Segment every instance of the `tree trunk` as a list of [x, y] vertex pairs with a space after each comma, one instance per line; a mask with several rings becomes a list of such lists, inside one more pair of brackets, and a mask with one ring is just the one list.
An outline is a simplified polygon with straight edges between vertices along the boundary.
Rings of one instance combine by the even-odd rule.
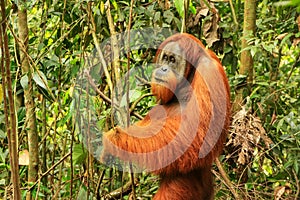
[[[22, 67], [22, 75], [28, 77], [28, 86], [24, 88], [24, 92], [26, 112], [26, 119], [27, 123], [25, 129], [27, 132], [28, 138], [29, 156], [28, 179], [28, 184], [29, 186], [37, 180], [38, 174], [38, 136], [37, 132], [36, 123], [35, 106], [33, 96], [33, 87], [32, 76], [33, 72], [29, 63], [28, 54], [28, 31], [27, 16], [27, 12], [25, 8], [21, 9], [21, 7], [18, 11], [19, 20], [18, 18], [19, 37], [20, 41], [20, 59], [21, 57], [20, 63]], [[28, 191], [26, 197], [27, 200], [29, 200], [32, 198], [31, 191]]]
[[245, 0], [244, 7], [244, 18], [243, 33], [242, 44], [241, 61], [239, 73], [241, 75], [245, 75], [246, 77], [246, 84], [240, 85], [236, 92], [236, 96], [234, 106], [233, 106], [235, 111], [239, 110], [243, 103], [243, 101], [244, 97], [249, 95], [250, 93], [253, 80], [253, 59], [252, 57], [249, 49], [245, 50], [245, 48], [247, 48], [250, 46], [248, 42], [248, 40], [254, 36], [256, 27], [256, 0]]
[[0, 37], [1, 59], [1, 63], [0, 67], [2, 79], [3, 93], [4, 108], [5, 120], [8, 142], [9, 152], [11, 172], [11, 177], [13, 188], [13, 196], [12, 194], [14, 200], [20, 200], [21, 198], [20, 186], [18, 158], [18, 141], [17, 126], [15, 108], [12, 85], [10, 69], [10, 56], [8, 44], [7, 27], [5, 3], [4, 0], [1, 0], [1, 16]]

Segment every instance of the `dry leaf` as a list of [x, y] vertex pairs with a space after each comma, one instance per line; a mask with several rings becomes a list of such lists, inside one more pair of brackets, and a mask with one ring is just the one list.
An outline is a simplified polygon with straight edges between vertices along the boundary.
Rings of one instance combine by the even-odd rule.
[[276, 187], [274, 194], [274, 200], [280, 200], [285, 191], [285, 186], [281, 186], [277, 188]]
[[215, 8], [213, 3], [210, 3], [210, 8], [209, 8], [202, 2], [201, 1], [201, 6], [197, 8], [196, 14], [190, 16], [187, 25], [188, 28], [192, 28], [195, 27], [200, 24], [203, 23], [203, 35], [209, 48], [210, 47], [214, 44], [213, 43], [220, 40], [219, 35], [219, 24], [220, 18], [218, 12], [219, 11]]
[[260, 119], [254, 116], [247, 110], [244, 105], [241, 110], [234, 115], [232, 121], [232, 126], [233, 128], [229, 136], [229, 140], [226, 145], [228, 146], [230, 145], [237, 148], [237, 155], [238, 153], [237, 163], [243, 165], [247, 164], [250, 162], [253, 155], [256, 147], [259, 147], [259, 142], [263, 141], [266, 147], [269, 148], [271, 143], [272, 143], [271, 139], [267, 136], [266, 132], [261, 123]]
[[210, 47], [212, 46], [214, 42], [219, 41], [220, 37], [219, 39], [218, 29], [219, 31], [219, 22], [220, 18], [217, 12], [213, 13], [210, 20], [205, 21], [203, 28], [203, 34], [206, 39], [206, 40], [208, 47]]
[[286, 36], [289, 34], [287, 33], [283, 33], [279, 35], [276, 37], [276, 39], [281, 40]]
[[19, 154], [19, 165], [27, 165], [28, 167], [29, 163], [29, 154], [28, 150], [24, 149], [26, 150], [21, 151]]

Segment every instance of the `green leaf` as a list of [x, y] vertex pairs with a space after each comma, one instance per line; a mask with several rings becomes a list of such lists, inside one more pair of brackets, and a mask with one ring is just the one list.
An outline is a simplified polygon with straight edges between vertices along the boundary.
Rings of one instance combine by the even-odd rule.
[[280, 46], [284, 46], [282, 45], [286, 43], [288, 39], [290, 39], [291, 36], [293, 36], [293, 33], [289, 33], [289, 34], [285, 36], [282, 40], [280, 44]]
[[279, 131], [282, 126], [284, 122], [284, 118], [280, 119], [278, 123], [276, 129], [278, 133]]
[[[141, 95], [141, 91], [137, 90], [130, 90], [129, 93], [129, 101], [130, 103], [133, 102], [138, 99]], [[126, 95], [127, 94], [123, 95], [120, 103], [120, 107], [122, 107], [126, 105]]]
[[274, 46], [266, 44], [264, 44], [262, 45], [263, 49], [264, 49], [271, 54], [272, 54], [274, 47]]
[[6, 135], [3, 130], [0, 129], [0, 139], [5, 139], [6, 137]]
[[47, 60], [48, 61], [45, 61], [44, 65], [46, 66], [44, 67], [57, 66], [59, 63], [53, 60]]
[[155, 22], [159, 21], [160, 17], [161, 17], [161, 13], [160, 12], [156, 12], [154, 16], [153, 22], [155, 23]]
[[112, 2], [113, 7], [117, 10], [118, 10], [118, 5], [116, 1], [114, 0]]
[[85, 159], [87, 154], [82, 145], [83, 144], [75, 144], [73, 148], [73, 163], [76, 164], [81, 164], [83, 163]]
[[67, 123], [68, 120], [73, 116], [74, 112], [75, 104], [75, 100], [71, 100], [73, 101], [70, 103], [69, 111], [68, 109], [67, 115], [66, 115], [60, 120], [59, 121], [57, 124], [57, 126], [61, 126]]
[[174, 0], [174, 3], [177, 11], [181, 17], [184, 17], [184, 0]]
[[250, 95], [251, 100], [256, 94], [256, 93], [261, 87], [259, 87], [259, 86], [255, 88]]
[[7, 185], [6, 184], [6, 180], [5, 179], [1, 179], [0, 181], [0, 185], [3, 186]]
[[192, 1], [190, 1], [189, 8], [189, 9], [192, 13], [193, 14], [195, 15], [197, 11], [196, 8], [192, 3]]
[[23, 89], [27, 89], [28, 87], [28, 77], [29, 76], [25, 75], [21, 78], [20, 83]]
[[258, 81], [254, 84], [258, 85], [263, 86], [269, 86], [269, 83], [264, 81]]
[[291, 0], [291, 5], [294, 5], [299, 7], [300, 5], [300, 0]]
[[295, 170], [296, 174], [298, 174], [299, 170], [299, 164], [297, 159], [294, 160], [294, 165], [293, 166]]
[[164, 12], [164, 18], [166, 18], [166, 21], [169, 25], [171, 23], [174, 17], [174, 14], [169, 10], [168, 10]]
[[47, 90], [47, 79], [43, 72], [41, 71], [37, 72], [34, 72], [33, 75], [33, 79], [37, 85], [38, 85], [43, 88]]

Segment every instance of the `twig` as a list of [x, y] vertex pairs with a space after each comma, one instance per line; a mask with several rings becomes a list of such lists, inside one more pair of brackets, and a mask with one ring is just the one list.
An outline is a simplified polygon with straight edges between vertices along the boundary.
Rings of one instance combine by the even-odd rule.
[[185, 33], [186, 31], [186, 26], [188, 15], [189, 8], [189, 4], [190, 0], [184, 0], [184, 14], [182, 22], [181, 31], [181, 33]]
[[151, 83], [145, 79], [136, 75], [135, 74], [135, 78], [142, 83], [141, 84], [141, 85], [145, 85], [150, 87], [151, 85]]
[[[126, 81], [127, 89], [126, 93], [127, 107], [128, 114], [127, 117], [127, 126], [129, 126], [130, 122], [130, 118], [129, 101], [129, 79], [130, 61], [130, 32], [132, 20], [132, 16], [134, 0], [131, 0], [130, 5], [129, 19], [127, 31], [128, 40], [127, 43], [127, 68]], [[136, 200], [135, 186], [133, 168], [132, 170], [132, 165], [130, 162], [130, 173], [131, 181], [132, 195], [132, 199], [135, 200]]]
[[41, 175], [40, 176], [38, 180], [28, 189], [29, 191], [33, 189], [41, 180], [44, 176], [51, 172], [54, 168], [62, 162], [69, 156], [71, 155], [71, 152], [68, 153], [61, 158], [58, 162], [53, 165], [45, 172]]
[[112, 61], [112, 70], [114, 74], [115, 82], [116, 83], [120, 81], [120, 59], [119, 57], [120, 53], [119, 44], [113, 18], [110, 11], [110, 1], [108, 0], [105, 4], [106, 8], [106, 12], [108, 24], [110, 32], [110, 36], [111, 48], [113, 54]]
[[233, 5], [232, 0], [229, 0], [229, 2], [232, 14], [234, 23], [236, 24], [234, 25], [238, 25], [237, 18], [236, 17], [235, 10]]
[[215, 161], [216, 164], [222, 177], [224, 180], [225, 184], [231, 192], [233, 194], [234, 198], [238, 200], [241, 199], [237, 193], [234, 189], [234, 187], [230, 180], [229, 179], [224, 169], [219, 160], [219, 158], [216, 158]]
[[136, 106], [142, 99], [146, 97], [153, 96], [153, 94], [152, 93], [149, 93], [145, 94], [139, 97], [131, 106], [129, 111], [131, 112], [129, 113], [132, 113]]
[[[114, 21], [110, 10], [111, 9], [109, 0], [107, 0], [105, 4], [106, 10], [106, 14], [109, 28], [110, 32], [110, 38], [112, 54], [113, 55], [112, 60], [111, 67], [112, 65], [112, 73], [114, 76], [113, 83], [119, 83], [121, 79], [120, 73], [121, 69], [120, 64], [120, 54], [119, 43], [116, 32], [115, 27]], [[122, 87], [116, 87], [116, 91], [114, 94], [112, 91], [112, 106], [113, 104], [111, 111], [111, 124], [114, 124], [115, 118], [117, 119], [119, 125], [124, 126], [128, 124], [128, 114], [125, 109], [120, 109], [118, 113], [114, 111], [114, 106], [115, 104], [120, 105], [120, 100], [122, 92], [123, 94]]]
[[294, 176], [296, 181], [296, 186], [297, 190], [295, 196], [294, 200], [295, 199], [296, 200], [300, 198], [298, 198], [299, 194], [300, 188], [299, 180], [295, 171], [296, 170], [292, 170]]
[[288, 82], [293, 72], [296, 67], [296, 66], [300, 61], [300, 53], [299, 53], [296, 59], [294, 64], [293, 65], [291, 70], [286, 81], [287, 82]]
[[110, 104], [112, 103], [111, 99], [108, 97], [100, 90], [98, 88], [94, 82], [92, 78], [89, 73], [90, 72], [86, 70], [85, 73], [85, 75], [88, 79], [89, 83], [95, 91], [98, 95], [99, 94], [102, 99], [106, 102]]
[[[1, 59], [1, 71], [3, 91], [5, 120], [7, 128], [8, 141], [10, 162], [11, 170], [11, 180], [13, 184], [13, 199], [21, 199], [20, 184], [19, 172], [18, 157], [18, 144], [17, 124], [16, 114], [13, 96], [13, 90], [11, 77], [10, 66], [10, 56], [8, 43], [9, 43], [8, 39], [7, 28], [7, 17], [5, 11], [6, 10], [5, 5], [5, 0], [0, 0], [1, 14], [1, 18], [0, 37]], [[7, 96], [5, 95], [7, 91]]]
[[95, 194], [96, 198], [96, 199], [100, 199], [100, 193], [99, 192], [100, 186], [103, 180], [105, 173], [106, 170], [104, 169], [101, 173], [100, 177], [97, 183], [96, 190], [96, 196]]
[[24, 45], [21, 41], [19, 37], [15, 34], [14, 30], [9, 26], [8, 26], [15, 40], [16, 41], [17, 41], [19, 47], [22, 52], [30, 62], [29, 63], [30, 67], [36, 72], [46, 88], [47, 91], [51, 97], [53, 101], [56, 101], [56, 99], [52, 91], [48, 85], [47, 82], [47, 80], [45, 80], [41, 73], [38, 69], [35, 62], [32, 58], [28, 53], [25, 46]]
[[107, 83], [109, 87], [111, 93], [113, 93], [113, 86], [110, 75], [108, 71], [107, 65], [102, 52], [97, 39], [96, 32], [96, 27], [94, 19], [92, 15], [92, 13], [90, 9], [87, 10], [89, 10], [88, 15], [91, 22], [92, 27], [91, 28], [92, 35], [93, 39], [95, 45], [100, 58], [101, 63], [105, 74]]
[[[100, 91], [94, 82], [92, 78], [88, 72], [86, 70], [85, 74], [88, 79], [89, 82], [91, 86], [95, 91], [98, 95], [99, 94], [102, 99], [106, 102], [110, 104], [112, 104], [112, 102], [110, 98], [105, 95], [102, 91]], [[143, 119], [143, 117], [139, 114], [135, 112], [131, 111], [130, 113], [134, 116], [138, 118], [139, 119]], [[116, 105], [114, 105], [116, 110], [120, 108]]]
[[[130, 180], [121, 187], [109, 193], [104, 196], [104, 199], [108, 200], [112, 200], [119, 199], [119, 197], [123, 196], [130, 193], [132, 190], [132, 181]], [[138, 181], [136, 178], [134, 182], [137, 182]]]

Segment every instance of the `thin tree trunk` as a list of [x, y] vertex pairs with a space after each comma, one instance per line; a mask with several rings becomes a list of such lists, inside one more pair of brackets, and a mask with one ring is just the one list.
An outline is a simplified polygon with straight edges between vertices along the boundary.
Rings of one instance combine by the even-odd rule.
[[[28, 31], [27, 16], [27, 12], [25, 8], [21, 9], [21, 7], [18, 11], [18, 18], [19, 16], [18, 23], [19, 32], [20, 46], [20, 59], [21, 57], [20, 63], [22, 67], [22, 72], [23, 76], [28, 76], [28, 86], [24, 88], [24, 92], [26, 112], [26, 120], [27, 122], [25, 130], [27, 131], [28, 138], [29, 156], [28, 179], [28, 185], [30, 185], [36, 181], [38, 176], [38, 136], [37, 132], [36, 123], [35, 106], [33, 96], [33, 86], [32, 75], [33, 71], [31, 69], [27, 55], [28, 55]], [[32, 199], [31, 191], [28, 191], [26, 197], [27, 200]]]
[[[112, 113], [111, 117], [112, 121], [112, 124], [114, 124], [115, 119], [121, 127], [126, 127], [126, 122], [127, 116], [128, 110], [127, 112], [126, 107], [122, 107], [118, 110], [115, 109], [113, 105], [117, 105], [119, 107], [123, 95], [127, 92], [123, 90], [123, 86], [121, 82], [121, 74], [120, 76], [122, 69], [120, 63], [120, 45], [119, 45], [121, 38], [118, 40], [114, 22], [111, 12], [110, 2], [109, 0], [105, 2], [107, 7], [106, 12], [106, 14], [110, 32], [111, 37], [110, 38], [112, 54], [112, 62], [110, 63], [112, 70], [111, 74], [112, 78], [112, 82], [115, 84], [114, 90], [112, 93]], [[130, 33], [127, 29], [127, 34], [131, 34]], [[124, 36], [119, 36], [119, 37], [123, 37]], [[123, 35], [125, 36], [126, 34]]]
[[250, 94], [252, 84], [253, 80], [253, 59], [252, 57], [249, 49], [245, 50], [244, 49], [249, 47], [250, 46], [248, 42], [249, 39], [254, 36], [256, 27], [256, 0], [245, 0], [244, 7], [244, 16], [243, 35], [242, 42], [241, 63], [239, 73], [241, 75], [245, 75], [247, 79], [246, 80], [246, 84], [242, 85], [238, 88], [235, 100], [234, 106], [234, 110], [239, 110], [241, 105], [243, 104], [243, 101], [244, 97]]
[[6, 12], [4, 0], [1, 0], [1, 14], [2, 20], [1, 18], [0, 35], [0, 46], [2, 54], [1, 59], [1, 71], [3, 90], [4, 109], [5, 117], [6, 128], [8, 140], [9, 151], [10, 159], [11, 175], [13, 187], [13, 200], [21, 200], [20, 183], [19, 175], [18, 154], [18, 141], [16, 116], [13, 95], [12, 83], [11, 79], [10, 66], [10, 56], [8, 44], [7, 27], [6, 17], [5, 10]]
[[[42, 117], [41, 115], [42, 121], [42, 136], [43, 138], [46, 137], [47, 133], [47, 113], [46, 102], [46, 98], [43, 98], [42, 101]], [[41, 165], [42, 173], [45, 173], [47, 170], [47, 146], [46, 139], [44, 139], [43, 143], [42, 141], [41, 158], [42, 161]], [[48, 185], [47, 182], [47, 176], [49, 175], [45, 175], [42, 179], [43, 188], [44, 187], [48, 188], [47, 187]], [[47, 192], [44, 189], [42, 190], [44, 194]], [[44, 196], [43, 199], [45, 200], [47, 199], [46, 196]]]

